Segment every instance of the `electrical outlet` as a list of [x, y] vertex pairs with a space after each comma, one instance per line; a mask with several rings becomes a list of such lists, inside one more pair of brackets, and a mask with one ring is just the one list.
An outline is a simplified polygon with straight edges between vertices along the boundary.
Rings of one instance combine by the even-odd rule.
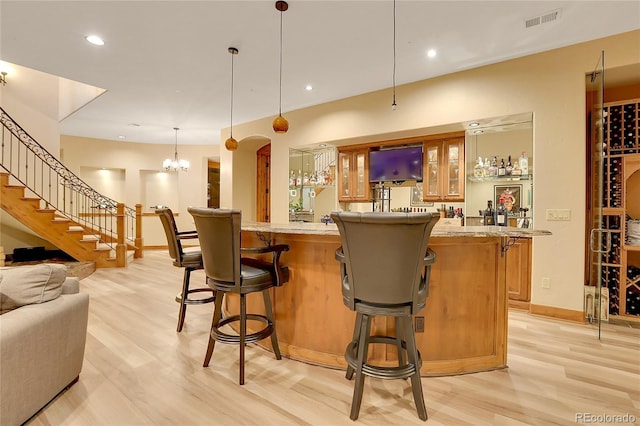
[[543, 279], [542, 277], [542, 288], [549, 289], [550, 287], [550, 279], [548, 277], [544, 277]]
[[546, 220], [551, 221], [571, 221], [571, 209], [546, 209]]
[[424, 332], [425, 330], [425, 320], [424, 316], [416, 316], [415, 319], [415, 332]]

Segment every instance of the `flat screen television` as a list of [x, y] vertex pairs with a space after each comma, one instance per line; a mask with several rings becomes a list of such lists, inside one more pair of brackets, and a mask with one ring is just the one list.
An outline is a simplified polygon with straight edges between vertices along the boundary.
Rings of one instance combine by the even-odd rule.
[[423, 165], [423, 155], [421, 146], [408, 147], [378, 150], [369, 152], [369, 182], [401, 182], [409, 180], [422, 181]]

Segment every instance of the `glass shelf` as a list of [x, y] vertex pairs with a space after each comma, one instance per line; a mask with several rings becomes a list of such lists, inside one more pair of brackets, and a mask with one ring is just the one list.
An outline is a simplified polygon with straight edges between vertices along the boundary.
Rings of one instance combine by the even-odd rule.
[[488, 182], [493, 181], [498, 182], [511, 181], [532, 180], [533, 176], [531, 173], [527, 175], [516, 175], [494, 176], [485, 176], [481, 177], [471, 176], [468, 177], [469, 181], [476, 182]]

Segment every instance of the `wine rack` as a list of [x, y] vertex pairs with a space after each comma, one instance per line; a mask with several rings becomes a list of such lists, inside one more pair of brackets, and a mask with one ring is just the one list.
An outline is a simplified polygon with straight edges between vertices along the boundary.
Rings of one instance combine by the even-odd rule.
[[[640, 212], [640, 198], [624, 196], [628, 185], [636, 185], [640, 176], [640, 99], [604, 104], [605, 119], [603, 125], [604, 147], [602, 202], [603, 210], [602, 227], [610, 232], [611, 244], [609, 251], [601, 255], [602, 266], [601, 271], [602, 286], [609, 288], [609, 315], [640, 317], [640, 247], [635, 247], [625, 244], [625, 221], [630, 212]], [[628, 181], [633, 170], [625, 171], [625, 167], [637, 169], [633, 182]]]
[[640, 103], [636, 100], [628, 103], [620, 104], [607, 104], [604, 108], [606, 117], [603, 128], [604, 134], [604, 140], [607, 145], [606, 149], [610, 155], [620, 155], [640, 153], [639, 127], [640, 119]]
[[640, 315], [640, 267], [630, 265], [627, 266], [626, 299], [625, 304], [627, 313], [630, 315]]

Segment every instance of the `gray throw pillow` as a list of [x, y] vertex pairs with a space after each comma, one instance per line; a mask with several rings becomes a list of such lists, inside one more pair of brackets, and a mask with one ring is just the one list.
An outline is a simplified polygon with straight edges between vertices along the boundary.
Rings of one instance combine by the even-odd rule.
[[13, 267], [0, 268], [0, 315], [24, 305], [47, 302], [56, 298], [62, 293], [62, 285], [66, 279], [67, 269], [63, 264], [43, 264]]

